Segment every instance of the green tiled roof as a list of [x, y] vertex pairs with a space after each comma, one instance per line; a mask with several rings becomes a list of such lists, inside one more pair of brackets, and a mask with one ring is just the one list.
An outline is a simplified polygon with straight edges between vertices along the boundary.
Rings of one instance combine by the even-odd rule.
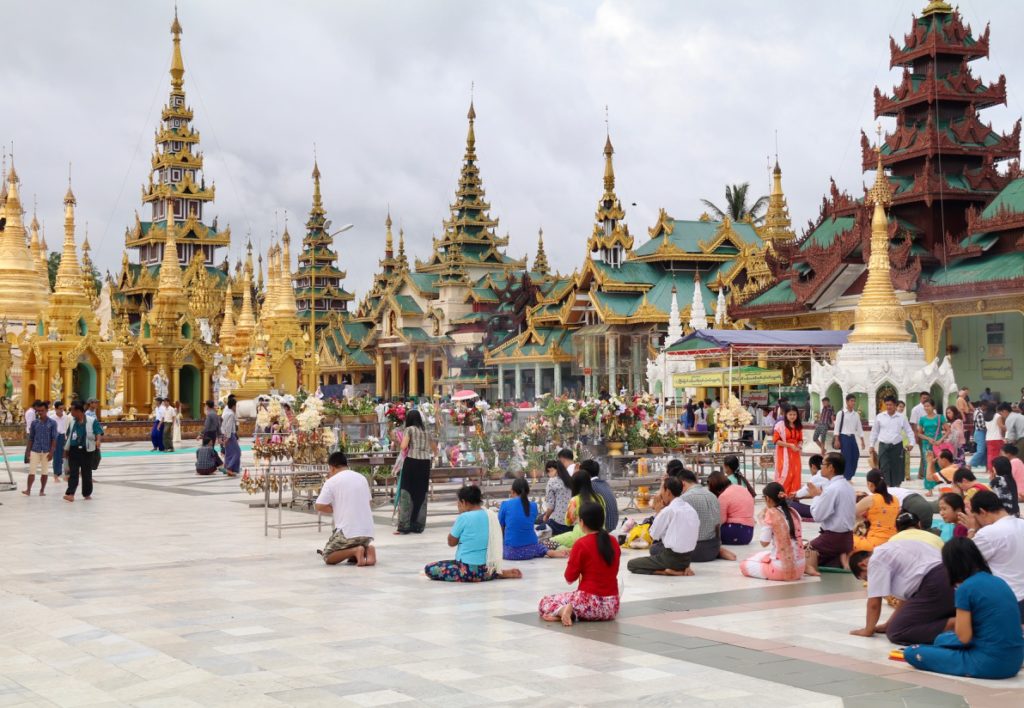
[[394, 298], [400, 308], [402, 313], [415, 314], [422, 314], [423, 311], [413, 298], [407, 295], [394, 295]]
[[855, 219], [852, 217], [833, 217], [825, 219], [820, 225], [816, 227], [806, 239], [801, 243], [801, 250], [805, 249], [812, 245], [824, 248], [828, 248], [844, 233], [851, 229], [854, 225]]
[[657, 268], [648, 263], [627, 260], [620, 267], [616, 268], [597, 260], [593, 261], [596, 270], [612, 280], [623, 283], [652, 285], [656, 283], [660, 275]]
[[481, 301], [486, 302], [497, 302], [498, 299], [494, 292], [488, 288], [473, 288], [472, 291], [475, 296]]
[[790, 280], [783, 280], [771, 288], [745, 304], [752, 307], [771, 305], [790, 304], [797, 301], [796, 295], [792, 290]]
[[490, 313], [478, 312], [471, 312], [464, 316], [456, 319], [451, 323], [456, 324], [472, 324], [487, 319]]
[[[687, 253], [702, 253], [699, 242], [711, 243], [723, 222], [714, 221], [673, 220], [673, 232], [667, 237], [674, 246]], [[752, 226], [745, 222], [733, 222], [732, 228], [742, 241], [751, 245], [760, 244], [760, 239]], [[660, 236], [648, 241], [633, 252], [638, 256], [653, 255], [661, 245], [664, 237]], [[723, 246], [717, 251], [723, 253], [737, 253], [735, 247], [729, 246]]]
[[976, 258], [966, 259], [943, 268], [939, 266], [927, 274], [927, 283], [938, 287], [999, 281], [1020, 278], [1024, 271], [1024, 252], [1016, 252], [986, 255]]
[[981, 213], [981, 218], [986, 219], [994, 216], [1003, 208], [1015, 213], [1024, 213], [1024, 178], [1020, 178], [1010, 182], [992, 201]]
[[408, 274], [410, 278], [417, 288], [422, 292], [432, 293], [437, 291], [437, 287], [436, 282], [438, 278], [437, 274], [418, 273], [414, 272]]

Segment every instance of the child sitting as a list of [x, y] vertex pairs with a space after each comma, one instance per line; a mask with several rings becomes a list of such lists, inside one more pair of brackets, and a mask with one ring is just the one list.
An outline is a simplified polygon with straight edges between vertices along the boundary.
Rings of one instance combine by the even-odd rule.
[[219, 467], [223, 464], [214, 447], [214, 436], [209, 434], [203, 436], [201, 445], [196, 451], [196, 474], [205, 476], [214, 474]]
[[510, 498], [502, 503], [498, 512], [498, 518], [504, 534], [503, 551], [503, 559], [516, 561], [545, 557], [566, 557], [570, 554], [565, 550], [550, 550], [543, 544], [539, 543], [534, 524], [538, 514], [536, 503], [529, 500], [529, 485], [525, 478], [518, 478], [513, 482], [510, 494]]
[[539, 604], [539, 613], [544, 621], [561, 621], [564, 626], [571, 626], [575, 620], [588, 621], [605, 621], [614, 619], [619, 610], [620, 602], [617, 576], [619, 568], [620, 549], [604, 528], [604, 510], [598, 503], [589, 502], [582, 505], [579, 515], [584, 535], [573, 544], [564, 576], [568, 584], [580, 580], [577, 590], [543, 597]]
[[482, 492], [475, 484], [460, 488], [457, 494], [459, 514], [448, 536], [448, 546], [457, 548], [455, 560], [440, 561], [425, 566], [425, 574], [432, 580], [451, 582], [480, 582], [503, 578], [522, 578], [521, 571], [514, 569], [505, 571], [501, 570], [501, 533], [499, 523], [495, 514], [482, 508]]

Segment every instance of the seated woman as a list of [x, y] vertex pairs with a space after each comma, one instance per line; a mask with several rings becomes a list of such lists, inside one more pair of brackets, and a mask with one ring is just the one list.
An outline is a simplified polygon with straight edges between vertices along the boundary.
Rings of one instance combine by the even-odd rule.
[[573, 527], [570, 531], [552, 537], [550, 541], [560, 547], [566, 549], [570, 549], [576, 541], [584, 535], [580, 522], [579, 511], [585, 503], [597, 503], [604, 511], [604, 502], [602, 497], [594, 491], [588, 464], [592, 460], [587, 460], [582, 463], [572, 476], [572, 494], [565, 520], [566, 525]]
[[956, 613], [954, 631], [939, 634], [933, 645], [910, 645], [904, 651], [904, 659], [915, 668], [951, 675], [988, 679], [1012, 678], [1019, 673], [1024, 657], [1024, 640], [1021, 633], [1019, 608], [1014, 593], [1005, 581], [992, 575], [989, 566], [973, 541], [965, 538], [953, 538], [943, 547], [942, 558], [952, 584], [956, 587], [955, 596]]
[[722, 471], [714, 471], [707, 477], [707, 488], [718, 498], [721, 522], [721, 541], [723, 545], [748, 545], [753, 538], [754, 528], [754, 495], [739, 484], [733, 484]]
[[857, 519], [865, 519], [871, 524], [865, 536], [855, 536], [853, 551], [870, 551], [885, 542], [897, 532], [895, 521], [900, 512], [900, 504], [889, 492], [883, 475], [879, 469], [871, 469], [866, 478], [869, 494], [856, 504]]
[[425, 566], [425, 574], [432, 580], [451, 582], [479, 582], [505, 578], [522, 578], [521, 572], [516, 569], [503, 571], [501, 567], [501, 529], [495, 513], [482, 509], [482, 492], [475, 484], [459, 488], [457, 495], [459, 514], [448, 536], [448, 547], [457, 547], [455, 560], [440, 561]]
[[557, 459], [546, 461], [545, 466], [548, 477], [545, 490], [544, 513], [543, 521], [549, 526], [553, 534], [561, 534], [570, 531], [571, 527], [564, 524], [572, 494], [571, 488], [572, 484], [571, 478], [563, 463]]
[[534, 524], [537, 514], [537, 505], [529, 499], [530, 487], [525, 478], [517, 478], [512, 485], [509, 499], [501, 503], [498, 513], [498, 519], [503, 532], [503, 559], [516, 561], [544, 557], [568, 557], [568, 550], [550, 550], [543, 544], [539, 543]]
[[203, 435], [201, 446], [197, 448], [196, 453], [196, 463], [195, 461], [196, 474], [205, 476], [214, 474], [221, 465], [222, 461], [217, 454], [214, 446], [215, 438], [212, 434]]
[[966, 526], [959, 522], [958, 514], [965, 511], [965, 505], [963, 497], [953, 492], [948, 492], [941, 495], [938, 503], [939, 513], [942, 523], [937, 525], [941, 540], [946, 543], [953, 538], [966, 538], [969, 534]]
[[788, 581], [800, 579], [804, 573], [805, 559], [803, 547], [801, 518], [797, 512], [789, 507], [782, 485], [775, 481], [766, 485], [763, 491], [766, 507], [760, 539], [762, 546], [771, 546], [769, 550], [762, 551], [740, 563], [740, 570], [744, 576], [769, 580]]
[[605, 621], [614, 619], [618, 612], [620, 604], [618, 580], [620, 549], [604, 528], [604, 510], [598, 503], [589, 502], [582, 505], [579, 514], [583, 535], [573, 546], [564, 576], [568, 584], [579, 580], [577, 590], [543, 597], [539, 603], [539, 613], [545, 621], [561, 621], [564, 626], [571, 626], [574, 620], [589, 621]]

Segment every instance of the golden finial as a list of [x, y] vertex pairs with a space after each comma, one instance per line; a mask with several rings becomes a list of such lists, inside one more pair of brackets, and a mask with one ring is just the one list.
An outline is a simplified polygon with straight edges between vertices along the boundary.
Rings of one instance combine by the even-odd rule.
[[889, 206], [891, 202], [891, 188], [885, 174], [884, 165], [883, 167], [881, 150], [882, 144], [882, 130], [880, 124], [876, 130], [878, 137], [878, 141], [876, 147], [877, 160], [875, 181], [868, 193], [868, 202], [885, 207]]
[[392, 220], [390, 212], [390, 207], [388, 206], [387, 214], [385, 222], [386, 231], [385, 235], [386, 239], [385, 250], [385, 257], [390, 258], [393, 252]]
[[172, 59], [170, 71], [172, 79], [172, 89], [177, 92], [182, 90], [184, 70], [180, 47], [180, 37], [182, 30], [177, 14], [177, 8], [175, 5], [175, 10], [174, 19], [171, 28], [173, 39]]
[[613, 157], [614, 151], [610, 137], [610, 133], [606, 132], [606, 141], [603, 152], [605, 156], [604, 186], [606, 196], [614, 194], [615, 180], [613, 162]]
[[64, 205], [73, 204], [77, 204], [76, 199], [74, 194], [72, 190], [71, 179], [71, 163], [69, 163], [68, 188], [63, 201]]
[[941, 0], [931, 0], [929, 2], [922, 12], [922, 16], [928, 16], [932, 14], [949, 14], [953, 12], [953, 8], [948, 3]]
[[467, 137], [466, 159], [471, 160], [475, 158], [474, 149], [475, 151], [475, 135], [474, 124], [476, 117], [474, 102], [471, 96], [471, 102], [467, 116], [469, 124], [468, 128]]

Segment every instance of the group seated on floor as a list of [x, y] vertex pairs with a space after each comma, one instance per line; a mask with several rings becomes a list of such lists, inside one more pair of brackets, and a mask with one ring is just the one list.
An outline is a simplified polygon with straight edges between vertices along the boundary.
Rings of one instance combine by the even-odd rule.
[[[967, 676], [1001, 678], [1017, 675], [1024, 660], [1024, 521], [1019, 516], [1019, 494], [1009, 461], [994, 463], [990, 489], [962, 467], [951, 475], [952, 486], [932, 503], [915, 491], [889, 487], [877, 468], [867, 472], [867, 494], [859, 496], [850, 482], [842, 453], [811, 457], [811, 477], [793, 496], [777, 481], [763, 486], [764, 511], [755, 515], [755, 493], [733, 456], [702, 485], [693, 471], [672, 459], [651, 501], [655, 515], [638, 523], [624, 518], [622, 528], [630, 533], [616, 538], [608, 515], [618, 516], [618, 505], [595, 460], [583, 460], [569, 472], [562, 458], [545, 463], [549, 474], [542, 510], [531, 498], [528, 480], [517, 477], [497, 510], [485, 508], [481, 489], [471, 484], [458, 490], [458, 515], [446, 539], [456, 557], [426, 565], [424, 574], [433, 581], [474, 582], [523, 577], [520, 569], [503, 567], [503, 562], [547, 558], [568, 558], [564, 578], [577, 589], [542, 597], [537, 610], [544, 620], [570, 626], [576, 621], [611, 621], [619, 612], [621, 589], [618, 579], [621, 547], [635, 548], [630, 539], [647, 539], [649, 552], [629, 558], [626, 569], [636, 575], [693, 576], [693, 564], [736, 558], [725, 546], [749, 545], [756, 535], [762, 549], [737, 563], [742, 576], [763, 581], [795, 581], [828, 569], [849, 571], [867, 585], [865, 622], [849, 633], [866, 638], [881, 634], [905, 648], [904, 659], [919, 669]], [[348, 469], [343, 453], [329, 459], [330, 475], [316, 503], [317, 511], [333, 514], [335, 531], [321, 553], [326, 564], [373, 565], [376, 561], [368, 484], [363, 476]], [[808, 517], [819, 525], [818, 535], [806, 543], [803, 524]], [[887, 621], [881, 622], [884, 604], [895, 607]]]

